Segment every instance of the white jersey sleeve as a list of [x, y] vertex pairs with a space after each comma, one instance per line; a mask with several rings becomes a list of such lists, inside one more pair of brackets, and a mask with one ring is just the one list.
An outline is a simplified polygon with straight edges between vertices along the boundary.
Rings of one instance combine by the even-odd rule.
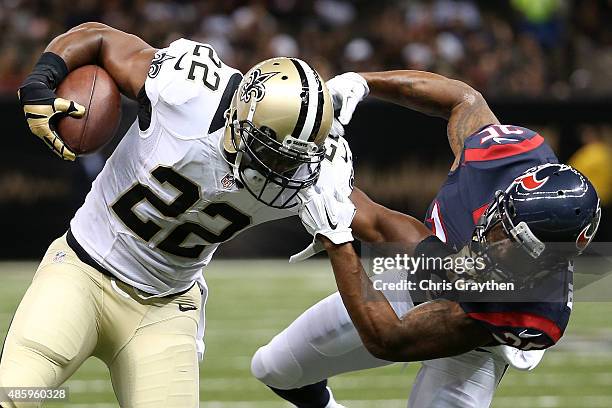
[[325, 158], [322, 163], [321, 173], [317, 183], [318, 186], [326, 189], [335, 189], [343, 196], [349, 196], [353, 190], [354, 182], [354, 177], [352, 153], [347, 141], [342, 137], [336, 137], [329, 135], [325, 142], [326, 151]]
[[[236, 87], [242, 78], [240, 72], [224, 64], [211, 46], [185, 39], [178, 39], [166, 48], [158, 51], [153, 59], [145, 85], [146, 94], [151, 104], [152, 124], [159, 123], [164, 127], [165, 131], [176, 137], [183, 139], [201, 138], [203, 130], [212, 133], [224, 124], [225, 108], [219, 109], [219, 104], [215, 103], [223, 89], [229, 83]], [[211, 122], [207, 130], [203, 125]]]

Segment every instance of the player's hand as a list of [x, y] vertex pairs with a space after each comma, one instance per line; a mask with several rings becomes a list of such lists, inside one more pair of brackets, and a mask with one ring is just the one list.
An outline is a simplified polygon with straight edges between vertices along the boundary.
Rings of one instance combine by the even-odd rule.
[[31, 83], [22, 87], [18, 92], [18, 97], [23, 108], [26, 119], [31, 132], [45, 142], [51, 149], [56, 154], [65, 160], [73, 161], [76, 157], [75, 153], [65, 145], [57, 131], [55, 124], [59, 118], [68, 115], [75, 118], [81, 118], [85, 113], [85, 108], [76, 102], [57, 97], [54, 92], [42, 83]]
[[331, 136], [335, 138], [340, 137], [344, 137], [345, 132], [344, 127], [339, 121], [337, 118], [333, 118], [332, 126], [330, 130], [330, 136]]
[[290, 262], [297, 262], [308, 258], [324, 249], [322, 243], [316, 238], [319, 236], [324, 236], [337, 245], [353, 241], [352, 231], [350, 227], [356, 211], [355, 207], [348, 197], [343, 197], [336, 191], [330, 191], [322, 190], [315, 185], [299, 193], [299, 197], [302, 202], [299, 212], [300, 219], [308, 232], [314, 237], [313, 241], [306, 249], [290, 258]]
[[302, 204], [299, 213], [300, 218], [307, 231], [316, 238], [318, 234], [326, 237], [336, 245], [352, 241], [353, 239], [350, 226], [356, 211], [355, 207], [348, 197], [342, 197], [339, 192], [322, 190], [319, 186], [315, 185], [299, 193]]
[[366, 80], [360, 75], [354, 72], [349, 72], [334, 77], [326, 82], [331, 97], [333, 102], [334, 110], [340, 110], [338, 118], [341, 124], [347, 125], [350, 121], [358, 103], [362, 101], [369, 93], [369, 88]]

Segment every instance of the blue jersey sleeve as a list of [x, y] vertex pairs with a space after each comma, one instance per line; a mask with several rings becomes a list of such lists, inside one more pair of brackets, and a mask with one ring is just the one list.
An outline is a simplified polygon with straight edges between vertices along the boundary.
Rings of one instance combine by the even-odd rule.
[[525, 350], [536, 349], [542, 349], [552, 346], [561, 338], [568, 324], [573, 301], [573, 263], [559, 265], [553, 273], [549, 275], [534, 288], [520, 290], [514, 295], [530, 301], [516, 302], [507, 300], [495, 302], [484, 301], [480, 302], [458, 302], [468, 316], [485, 326], [492, 334], [496, 342]]
[[558, 163], [557, 158], [542, 136], [532, 130], [518, 126], [504, 125], [490, 125], [478, 131], [466, 139], [461, 161], [461, 172], [460, 179], [462, 200], [472, 213], [473, 222], [476, 223], [481, 214], [486, 210], [486, 206], [491, 200], [496, 191], [505, 189], [513, 182], [516, 177], [528, 169], [546, 163]]
[[546, 316], [550, 313], [540, 310], [543, 305], [546, 309], [550, 306], [561, 311], [563, 305], [547, 305], [535, 303], [499, 303], [477, 302], [461, 302], [460, 305], [469, 317], [479, 322], [490, 331], [496, 343], [510, 346], [524, 350], [545, 349], [555, 344], [563, 334], [565, 327], [557, 321]]

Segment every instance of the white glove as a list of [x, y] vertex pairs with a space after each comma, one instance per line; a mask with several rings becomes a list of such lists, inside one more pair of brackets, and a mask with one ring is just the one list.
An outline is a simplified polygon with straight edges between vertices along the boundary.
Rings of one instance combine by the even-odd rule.
[[329, 135], [335, 138], [340, 137], [344, 137], [345, 131], [344, 132], [344, 127], [339, 121], [337, 118], [333, 118], [332, 126]]
[[545, 350], [532, 350], [526, 351], [503, 345], [498, 345], [500, 346], [484, 347], [484, 348], [500, 356], [512, 367], [521, 371], [531, 371], [539, 364], [543, 357]]
[[334, 110], [340, 110], [338, 119], [342, 125], [347, 125], [350, 121], [358, 103], [362, 101], [369, 93], [369, 88], [366, 80], [360, 75], [354, 72], [349, 72], [334, 77], [326, 82], [334, 106]]
[[299, 253], [294, 255], [290, 259], [290, 263], [292, 263], [304, 260], [316, 254], [324, 249], [322, 243], [317, 239], [317, 235], [322, 235], [326, 237], [335, 244], [341, 244], [353, 241], [352, 231], [350, 227], [356, 211], [355, 207], [348, 197], [343, 197], [336, 191], [333, 192], [322, 190], [315, 185], [298, 194], [302, 203], [299, 211], [299, 215], [302, 222], [307, 231], [313, 236], [313, 242], [305, 249]]

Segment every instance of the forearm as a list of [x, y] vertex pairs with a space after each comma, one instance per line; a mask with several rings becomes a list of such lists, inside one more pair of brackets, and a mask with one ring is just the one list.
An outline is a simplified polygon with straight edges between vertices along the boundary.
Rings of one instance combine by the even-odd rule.
[[370, 95], [423, 113], [448, 119], [454, 107], [471, 94], [477, 92], [463, 82], [450, 79], [434, 73], [410, 70], [399, 70], [395, 71], [360, 73], [366, 80], [370, 89]]
[[65, 61], [68, 68], [71, 71], [81, 66], [91, 64], [95, 64], [99, 63], [106, 25], [95, 23], [84, 23], [60, 35], [52, 40], [45, 49], [46, 52], [52, 52], [58, 55]]
[[344, 304], [366, 348], [376, 357], [390, 361], [418, 361], [439, 358], [461, 354], [492, 342], [490, 333], [467, 315], [457, 303], [441, 299], [425, 303], [412, 309], [400, 320], [382, 292], [375, 290], [351, 244], [335, 245], [323, 237], [322, 239], [332, 265], [337, 285]]
[[416, 244], [432, 234], [422, 222], [409, 215], [398, 212], [385, 207], [373, 201], [362, 191], [359, 188], [355, 187], [350, 197], [357, 210], [351, 226], [354, 236], [363, 241], [369, 243], [396, 243], [401, 245], [406, 251], [410, 251]]
[[416, 306], [403, 316], [398, 331], [401, 335], [403, 341], [397, 343], [395, 348], [386, 351], [386, 358], [395, 361], [419, 361], [453, 356], [465, 353], [474, 349], [491, 343], [493, 339], [489, 331], [474, 320], [467, 316], [459, 304], [455, 302], [442, 299], [438, 299]]
[[69, 72], [83, 65], [94, 64], [103, 67], [115, 81], [123, 93], [130, 97], [134, 98], [144, 83], [150, 62], [154, 54], [155, 50], [138, 37], [120, 31], [100, 23], [93, 23], [82, 24], [55, 38], [47, 47], [45, 51], [55, 53], [64, 60]]
[[383, 100], [403, 106], [430, 115], [440, 117], [449, 121], [448, 126], [448, 134], [449, 142], [454, 153], [458, 155], [462, 151], [464, 139], [484, 125], [500, 123], [490, 110], [486, 102], [480, 93], [465, 83], [436, 74], [428, 72], [408, 70], [398, 71], [360, 73], [366, 80], [370, 89], [370, 94]]
[[375, 356], [380, 355], [386, 349], [393, 348], [394, 336], [400, 321], [387, 300], [381, 292], [374, 289], [369, 278], [363, 269], [360, 261], [351, 244], [336, 245], [323, 237], [322, 239], [331, 262], [339, 292], [350, 316], [366, 348]]

